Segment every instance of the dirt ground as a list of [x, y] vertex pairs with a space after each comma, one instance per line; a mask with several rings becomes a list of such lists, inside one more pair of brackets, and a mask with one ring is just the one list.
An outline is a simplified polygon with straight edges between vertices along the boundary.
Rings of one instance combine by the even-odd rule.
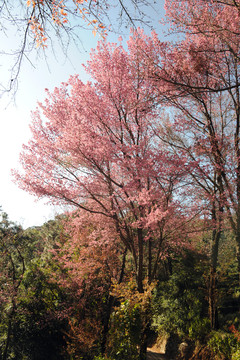
[[147, 351], [147, 360], [166, 360], [166, 356], [165, 358], [164, 354], [160, 353], [158, 348], [152, 347], [153, 348], [148, 348]]

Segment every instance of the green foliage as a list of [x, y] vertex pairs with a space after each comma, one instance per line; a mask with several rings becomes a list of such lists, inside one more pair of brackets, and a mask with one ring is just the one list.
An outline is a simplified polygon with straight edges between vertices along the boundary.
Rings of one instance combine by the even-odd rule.
[[237, 350], [237, 351], [232, 354], [232, 356], [231, 360], [239, 360], [240, 358], [240, 349]]
[[216, 355], [223, 355], [227, 360], [236, 359], [240, 359], [236, 357], [238, 353], [239, 355], [240, 349], [240, 343], [236, 336], [234, 334], [230, 334], [222, 331], [216, 331], [211, 333], [211, 336], [208, 342], [208, 346], [209, 346], [211, 350], [213, 350]]
[[132, 304], [130, 301], [126, 300], [114, 311], [111, 317], [111, 329], [109, 335], [109, 339], [108, 350], [110, 357], [112, 357], [116, 360], [137, 360], [139, 357], [138, 351], [138, 347], [140, 343], [141, 331], [141, 313], [140, 304]]
[[63, 295], [56, 283], [52, 282], [51, 265], [51, 258], [48, 246], [48, 256], [43, 256], [46, 248], [44, 240], [46, 233], [41, 232], [41, 228], [33, 228], [25, 231], [20, 227], [9, 221], [6, 214], [2, 214], [2, 221], [0, 221], [0, 283], [1, 287], [0, 298], [0, 346], [1, 352], [0, 357], [6, 359], [41, 360], [47, 358], [53, 360], [63, 360], [68, 358], [64, 350], [66, 346], [63, 333], [66, 329], [67, 324], [55, 314], [61, 310], [60, 304], [63, 300]]
[[97, 356], [95, 356], [93, 360], [114, 360], [110, 358], [105, 356], [99, 355]]
[[18, 315], [15, 319], [12, 335], [11, 346], [10, 350], [14, 355], [14, 359], [20, 359], [33, 360], [31, 359], [40, 360], [44, 359], [59, 360], [64, 360], [69, 358], [64, 350], [66, 346], [63, 336], [62, 330], [64, 329], [63, 322], [53, 318], [48, 320], [43, 318], [38, 319], [30, 313], [31, 314], [25, 315], [19, 308]]
[[[205, 282], [208, 272], [208, 264], [205, 258], [192, 251], [186, 251], [184, 255], [168, 259], [172, 271], [168, 277], [159, 279], [158, 285], [145, 285], [143, 294], [139, 294], [134, 280], [114, 286], [110, 294], [110, 283], [105, 283], [104, 277], [94, 274], [90, 282], [87, 276], [81, 284], [83, 291], [78, 296], [75, 287], [61, 286], [53, 279], [52, 272], [60, 274], [61, 270], [50, 251], [65, 242], [61, 223], [57, 220], [49, 222], [41, 227], [32, 228], [25, 231], [8, 220], [7, 214], [3, 214], [0, 224], [0, 242], [1, 246], [0, 271], [1, 296], [0, 311], [0, 338], [1, 358], [9, 337], [7, 359], [40, 360], [47, 358], [51, 360], [87, 359], [102, 360], [138, 360], [140, 347], [149, 334], [150, 324], [153, 319], [152, 329], [179, 337], [202, 342], [209, 338], [210, 324], [207, 314], [208, 306], [206, 299], [207, 290]], [[219, 318], [225, 332], [212, 332], [208, 344], [217, 356], [232, 360], [240, 360], [240, 349], [238, 328], [240, 323], [238, 310], [239, 296], [236, 262], [234, 260], [229, 267], [219, 266], [218, 274]], [[104, 325], [110, 315], [109, 331], [106, 335], [106, 354], [95, 356], [103, 350], [102, 342]], [[115, 303], [109, 307], [109, 297], [113, 298]], [[100, 292], [94, 290], [106, 286], [105, 291]], [[232, 324], [233, 334], [227, 333]]]
[[211, 327], [210, 320], [207, 318], [199, 319], [198, 317], [195, 321], [191, 322], [191, 324], [189, 328], [189, 335], [190, 339], [195, 341], [199, 340], [199, 341], [203, 342], [206, 337], [209, 333], [211, 329]]
[[60, 306], [62, 299], [62, 295], [60, 290], [57, 285], [51, 282], [49, 278], [48, 269], [41, 268], [40, 264], [36, 263], [29, 267], [23, 279], [23, 286], [18, 301], [18, 310], [14, 325], [16, 337], [18, 333], [18, 342], [14, 348], [26, 355], [26, 359], [41, 359], [45, 358], [54, 359], [64, 359], [63, 350], [66, 345], [62, 332], [67, 330], [67, 326], [66, 321], [58, 318], [57, 314], [60, 310]]
[[129, 282], [114, 286], [112, 294], [119, 301], [119, 305], [115, 307], [115, 311], [111, 315], [111, 321], [107, 347], [107, 354], [112, 358], [116, 360], [138, 360], [140, 349], [144, 342], [145, 336], [147, 332], [152, 315], [151, 304], [152, 291], [154, 287], [154, 284], [149, 285], [144, 282], [144, 293], [139, 293], [137, 289], [135, 281], [131, 280]]
[[175, 259], [173, 262], [173, 272], [169, 279], [160, 281], [154, 292], [153, 301], [153, 309], [154, 313], [153, 320], [153, 326], [157, 328], [158, 330], [169, 334], [176, 333], [183, 337], [186, 336], [194, 340], [200, 340], [208, 333], [210, 326], [205, 314], [207, 314], [207, 304], [205, 300], [204, 280], [203, 275], [205, 268], [204, 262], [202, 262], [203, 267], [199, 268], [199, 262], [198, 255], [188, 251], [182, 258]]

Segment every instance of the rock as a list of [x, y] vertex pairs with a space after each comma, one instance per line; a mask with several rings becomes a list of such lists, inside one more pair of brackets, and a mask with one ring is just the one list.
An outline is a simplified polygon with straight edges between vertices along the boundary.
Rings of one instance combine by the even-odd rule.
[[178, 351], [178, 355], [176, 359], [181, 360], [188, 360], [192, 357], [194, 349], [195, 349], [195, 343], [193, 341], [187, 340], [189, 341], [184, 341], [179, 344]]
[[189, 351], [189, 347], [188, 343], [184, 342], [183, 342], [179, 345], [178, 352], [179, 350], [179, 355], [183, 358], [185, 358], [187, 355]]

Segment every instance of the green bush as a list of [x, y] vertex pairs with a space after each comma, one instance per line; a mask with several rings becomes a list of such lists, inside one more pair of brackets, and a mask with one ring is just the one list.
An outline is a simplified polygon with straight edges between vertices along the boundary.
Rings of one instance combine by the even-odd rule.
[[123, 302], [113, 313], [111, 317], [111, 328], [109, 333], [108, 352], [109, 355], [116, 360], [138, 360], [139, 356], [139, 352], [138, 347], [140, 343], [141, 329], [141, 312], [140, 305], [136, 304], [132, 306], [133, 304], [127, 300]]
[[240, 357], [236, 358], [236, 354], [239, 354], [240, 346], [240, 345], [236, 337], [232, 334], [222, 332], [218, 331], [219, 332], [213, 332], [209, 341], [208, 340], [208, 345], [211, 349], [217, 355], [222, 355], [227, 359], [229, 360], [234, 359], [240, 359]]
[[172, 262], [173, 271], [167, 280], [159, 281], [158, 287], [154, 290], [153, 301], [153, 325], [157, 328], [159, 332], [165, 332], [168, 334], [175, 333], [184, 338], [189, 337], [193, 340], [202, 340], [210, 332], [210, 325], [208, 320], [204, 317], [207, 313], [208, 304], [206, 302], [204, 278], [204, 266], [199, 267], [199, 261], [196, 254], [192, 253], [188, 251], [185, 256], [177, 258]]
[[240, 349], [238, 350], [232, 354], [232, 356], [231, 360], [239, 360], [240, 358]]
[[197, 319], [191, 323], [190, 327], [189, 328], [189, 335], [190, 339], [195, 341], [199, 340], [200, 342], [204, 340], [204, 339], [209, 333], [211, 329], [211, 326], [210, 321], [208, 318], [204, 318], [202, 319]]

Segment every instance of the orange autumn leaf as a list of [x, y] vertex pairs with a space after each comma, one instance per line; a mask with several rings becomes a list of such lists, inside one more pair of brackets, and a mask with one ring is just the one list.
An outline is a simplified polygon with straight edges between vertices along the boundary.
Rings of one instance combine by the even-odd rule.
[[27, 0], [27, 5], [28, 7], [32, 5], [33, 7], [34, 8], [36, 4], [34, 0]]
[[[41, 20], [41, 17], [39, 17], [38, 12], [41, 11], [46, 4], [46, 0], [26, 0], [27, 7], [32, 7], [33, 9], [37, 6], [36, 11], [34, 10], [34, 16], [29, 20], [30, 28], [34, 36], [36, 43], [37, 47], [42, 46], [47, 38], [44, 27]], [[75, 6], [75, 12], [79, 12], [84, 22], [88, 23], [92, 28], [92, 32], [95, 37], [98, 32], [104, 39], [105, 37], [105, 26], [96, 19], [92, 19], [89, 12], [84, 5], [85, 2], [88, 2], [88, 0], [72, 0]], [[50, 5], [51, 9], [51, 13], [52, 21], [56, 26], [60, 27], [67, 23], [68, 23], [68, 10], [66, 9], [65, 2], [67, 0], [53, 0]]]
[[65, 9], [61, 9], [60, 11], [61, 15], [66, 16], [67, 16], [67, 13], [63, 10]]

